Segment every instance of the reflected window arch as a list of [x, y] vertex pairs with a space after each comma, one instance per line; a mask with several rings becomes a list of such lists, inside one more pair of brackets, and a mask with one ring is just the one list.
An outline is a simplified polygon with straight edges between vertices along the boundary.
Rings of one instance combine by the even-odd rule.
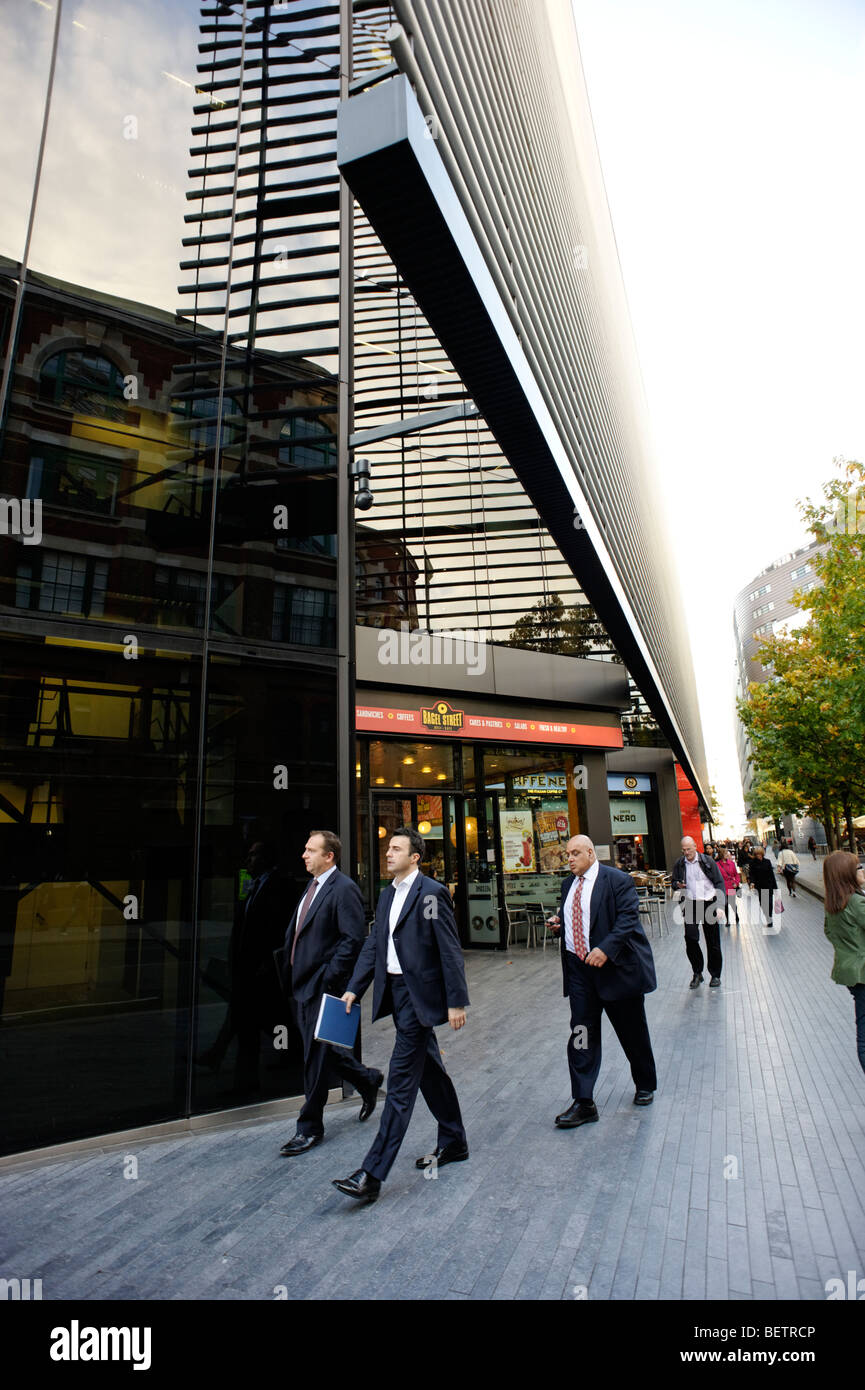
[[81, 414], [111, 418], [121, 418], [127, 407], [124, 397], [124, 373], [108, 358], [92, 349], [62, 349], [51, 355], [42, 365], [39, 382], [40, 399], [56, 405], [72, 409]]
[[279, 466], [287, 466], [302, 472], [333, 472], [336, 467], [336, 443], [332, 429], [318, 417], [297, 416], [286, 423], [281, 430], [278, 458]]

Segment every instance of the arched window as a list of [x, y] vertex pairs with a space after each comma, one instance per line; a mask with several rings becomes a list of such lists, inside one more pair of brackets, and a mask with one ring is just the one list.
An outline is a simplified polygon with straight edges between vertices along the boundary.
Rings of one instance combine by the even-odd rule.
[[121, 419], [128, 408], [124, 399], [124, 374], [107, 358], [92, 350], [76, 349], [57, 352], [44, 363], [40, 375], [40, 399], [84, 415]]
[[279, 464], [304, 472], [332, 472], [336, 466], [336, 444], [332, 429], [321, 420], [316, 418], [297, 416], [284, 425], [280, 437], [282, 441], [278, 456]]

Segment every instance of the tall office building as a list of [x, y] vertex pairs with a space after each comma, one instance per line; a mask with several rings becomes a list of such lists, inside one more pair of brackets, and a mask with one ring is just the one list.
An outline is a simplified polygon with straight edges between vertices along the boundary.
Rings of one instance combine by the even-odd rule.
[[[532, 931], [556, 887], [568, 832], [587, 831], [610, 862], [664, 868], [685, 826], [699, 833], [708, 782], [690, 656], [655, 490], [643, 397], [569, 5], [560, 0], [194, 4], [12, 0], [1, 13], [0, 65], [17, 120], [3, 150], [5, 199], [0, 214], [0, 349], [3, 353], [0, 720], [0, 974], [7, 1152], [295, 1096], [301, 1082], [294, 1046], [241, 1062], [231, 1000], [244, 947], [250, 846], [276, 843], [288, 912], [304, 881], [299, 856], [310, 827], [336, 826], [371, 908], [383, 877], [382, 844], [396, 824], [413, 819], [427, 841], [426, 867], [451, 885], [464, 946], [493, 948]], [[281, 1018], [262, 951], [259, 1023], [271, 1029]]]

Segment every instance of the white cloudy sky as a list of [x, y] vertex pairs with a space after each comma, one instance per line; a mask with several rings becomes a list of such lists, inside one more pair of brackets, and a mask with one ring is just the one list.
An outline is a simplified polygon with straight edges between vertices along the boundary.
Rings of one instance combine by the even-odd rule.
[[[865, 112], [865, 2], [859, 0], [572, 0], [594, 121], [653, 426], [661, 489], [682, 542], [677, 558], [692, 642], [710, 772], [728, 817], [736, 824], [743, 811], [732, 721], [735, 677], [732, 620], [733, 597], [758, 570], [806, 540], [796, 499], [817, 494], [837, 455], [865, 459], [865, 297], [863, 119]], [[688, 547], [686, 523], [695, 517], [711, 519], [713, 543]]]

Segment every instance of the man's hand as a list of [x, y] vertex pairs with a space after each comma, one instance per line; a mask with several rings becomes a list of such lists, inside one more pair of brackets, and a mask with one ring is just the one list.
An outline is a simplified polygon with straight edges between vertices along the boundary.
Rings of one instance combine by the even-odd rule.
[[466, 1013], [464, 1008], [448, 1008], [448, 1021], [452, 1029], [458, 1030], [464, 1026], [466, 1022]]
[[346, 991], [341, 997], [342, 1002], [346, 1003], [346, 1013], [350, 1013], [352, 1005], [356, 1002], [357, 995]]
[[585, 958], [585, 964], [595, 967], [600, 967], [604, 965], [608, 958], [605, 953], [598, 948], [593, 948]]
[[557, 934], [561, 929], [561, 921], [559, 915], [557, 914], [547, 919], [546, 920], [546, 925], [552, 934]]

